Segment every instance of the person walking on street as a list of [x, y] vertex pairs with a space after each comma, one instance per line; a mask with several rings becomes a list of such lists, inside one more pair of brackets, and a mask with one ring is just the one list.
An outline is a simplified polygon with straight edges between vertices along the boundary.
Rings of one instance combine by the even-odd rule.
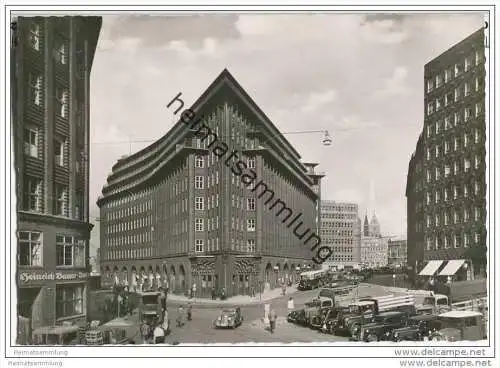
[[283, 281], [282, 286], [282, 295], [284, 296], [286, 293], [286, 285]]
[[294, 307], [294, 301], [292, 297], [289, 297], [289, 299], [287, 305], [288, 313], [291, 313], [289, 312], [293, 311]]
[[183, 307], [182, 305], [178, 307], [178, 315], [176, 319], [176, 326], [178, 327], [182, 327], [184, 323], [183, 322], [183, 314], [184, 312]]
[[276, 313], [274, 309], [271, 309], [269, 313], [269, 314], [270, 332], [273, 334], [276, 327], [276, 320], [277, 318]]
[[216, 299], [216, 292], [215, 287], [212, 287], [211, 292], [211, 299], [214, 300]]
[[191, 297], [194, 298], [196, 297], [196, 283], [193, 283], [191, 290]]
[[192, 320], [192, 307], [191, 303], [189, 303], [187, 309], [187, 320], [190, 321]]

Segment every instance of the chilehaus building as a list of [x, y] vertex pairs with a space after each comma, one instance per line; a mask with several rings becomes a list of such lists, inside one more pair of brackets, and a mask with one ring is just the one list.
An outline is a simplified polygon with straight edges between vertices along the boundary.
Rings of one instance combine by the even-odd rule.
[[18, 17], [11, 22], [12, 36], [11, 53], [12, 105], [11, 104], [16, 185], [17, 235], [17, 259], [18, 343], [30, 343], [31, 332], [41, 327], [86, 321], [89, 263], [89, 239], [92, 226], [89, 222], [89, 114], [90, 74], [101, 25], [101, 17], [77, 17]]
[[281, 282], [295, 278], [303, 269], [314, 265], [312, 259], [321, 241], [319, 236], [320, 216], [320, 189], [322, 174], [315, 172], [315, 163], [301, 163], [301, 157], [227, 70], [224, 70], [188, 110], [181, 93], [172, 98], [167, 107], [179, 119], [166, 135], [137, 153], [120, 159], [113, 167], [98, 201], [101, 221], [101, 274], [105, 285], [125, 285], [134, 291], [163, 286], [175, 293], [183, 293], [196, 285], [196, 296], [210, 296], [212, 290], [225, 290], [226, 295], [246, 294], [278, 286]]

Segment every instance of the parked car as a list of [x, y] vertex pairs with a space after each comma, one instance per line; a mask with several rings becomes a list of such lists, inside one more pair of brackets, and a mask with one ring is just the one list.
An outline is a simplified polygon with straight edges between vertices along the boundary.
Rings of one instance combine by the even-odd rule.
[[355, 331], [351, 337], [351, 340], [368, 342], [388, 340], [391, 338], [393, 330], [406, 326], [408, 317], [406, 313], [395, 311], [383, 312], [373, 317], [373, 322], [365, 324]]
[[287, 321], [290, 323], [306, 326], [307, 325], [306, 314], [304, 309], [298, 309], [300, 310], [295, 310], [290, 312], [287, 317]]
[[430, 335], [435, 332], [442, 328], [443, 322], [439, 319], [438, 315], [424, 314], [410, 317], [407, 322], [407, 326], [398, 329], [394, 329], [392, 332], [391, 340], [396, 342], [399, 341], [421, 341], [429, 338]]
[[349, 313], [351, 307], [347, 306], [337, 306], [330, 309], [325, 317], [322, 322], [321, 328], [321, 332], [325, 333], [334, 334], [335, 329], [338, 323], [339, 317], [343, 315], [343, 313]]
[[450, 311], [439, 315], [439, 320], [443, 323], [441, 329], [431, 334], [429, 339], [435, 341], [475, 341], [485, 339], [487, 338], [485, 322], [484, 321], [483, 316], [480, 312], [468, 311], [460, 311], [456, 310], [454, 311]]
[[240, 307], [234, 308], [227, 308], [222, 310], [220, 314], [214, 322], [214, 328], [235, 328], [241, 325], [243, 320]]
[[338, 319], [338, 322], [335, 326], [334, 332], [336, 335], [345, 334], [351, 334], [353, 329], [359, 328], [362, 325], [366, 323], [371, 322], [376, 310], [376, 305], [374, 300], [361, 300], [357, 302], [350, 305], [348, 311], [344, 311]]

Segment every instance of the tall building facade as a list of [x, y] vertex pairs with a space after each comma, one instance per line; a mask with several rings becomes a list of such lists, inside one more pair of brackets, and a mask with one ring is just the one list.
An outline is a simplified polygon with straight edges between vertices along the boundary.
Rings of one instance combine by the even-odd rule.
[[89, 242], [92, 225], [89, 221], [89, 129], [90, 73], [101, 25], [101, 17], [18, 17], [12, 23], [11, 71], [12, 83], [12, 119], [16, 176], [17, 218], [17, 270], [18, 314], [23, 322], [21, 329], [34, 329], [41, 326], [60, 324], [64, 321], [86, 321]]
[[360, 262], [359, 234], [358, 213], [358, 205], [353, 203], [344, 203], [328, 200], [321, 200], [321, 234], [322, 244], [328, 246], [332, 249], [332, 255], [327, 263], [347, 265], [356, 264]]
[[388, 265], [393, 267], [402, 268], [407, 265], [407, 241], [404, 239], [389, 239], [388, 244]]
[[[167, 286], [173, 292], [184, 292], [196, 285], [196, 293], [200, 296], [209, 296], [213, 289], [226, 291], [226, 295], [246, 294], [264, 288], [277, 286], [280, 280], [296, 276], [304, 267], [313, 265], [311, 249], [321, 241], [316, 232], [319, 223], [321, 174], [314, 172], [315, 164], [301, 164], [300, 156], [248, 95], [228, 71], [224, 70], [195, 103], [192, 108], [183, 111], [180, 119], [166, 135], [148, 147], [128, 157], [120, 159], [113, 167], [98, 201], [101, 221], [101, 273], [108, 284], [118, 283], [127, 285], [133, 289]], [[185, 103], [178, 96], [168, 104], [173, 113], [181, 112]]]
[[[480, 29], [425, 65], [424, 71], [425, 83], [424, 99], [425, 103], [425, 116], [422, 137], [417, 145], [418, 157], [416, 152], [410, 163], [407, 188], [408, 204], [412, 203], [413, 208], [408, 207], [409, 211], [420, 211], [424, 218], [423, 227], [418, 216], [408, 214], [409, 254], [413, 261], [414, 253], [417, 264], [423, 255], [423, 261], [461, 259], [469, 248], [484, 245], [486, 241], [486, 158], [485, 82], [484, 30]], [[419, 250], [414, 252], [413, 247], [420, 247], [423, 239], [423, 252]], [[422, 190], [417, 201], [415, 192], [416, 188]], [[421, 199], [423, 205], [418, 205]], [[416, 167], [422, 168], [417, 172]]]

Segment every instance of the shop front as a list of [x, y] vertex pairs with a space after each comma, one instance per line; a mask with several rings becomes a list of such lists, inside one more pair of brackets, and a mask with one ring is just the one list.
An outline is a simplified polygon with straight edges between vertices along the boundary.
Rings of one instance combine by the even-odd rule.
[[79, 324], [86, 322], [88, 273], [71, 270], [64, 270], [52, 272], [26, 270], [18, 272], [18, 311], [19, 329], [18, 341], [21, 345], [30, 343], [32, 331], [40, 327], [60, 325], [64, 323]]

